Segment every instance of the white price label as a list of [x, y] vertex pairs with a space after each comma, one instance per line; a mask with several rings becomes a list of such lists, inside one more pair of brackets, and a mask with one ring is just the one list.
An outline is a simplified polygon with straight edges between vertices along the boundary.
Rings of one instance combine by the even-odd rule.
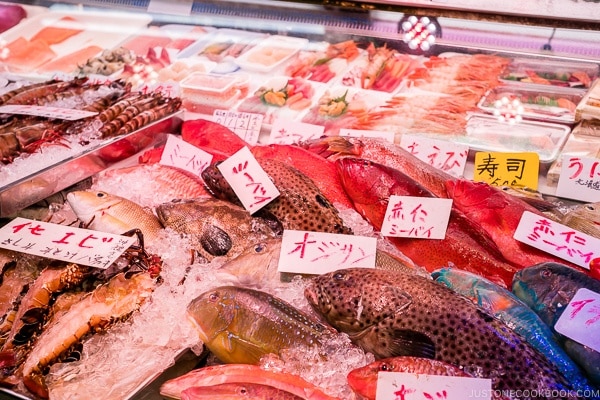
[[0, 113], [30, 115], [56, 119], [69, 120], [76, 120], [85, 118], [96, 115], [99, 113], [82, 110], [53, 107], [26, 105], [5, 105], [0, 107]]
[[444, 239], [451, 212], [452, 203], [452, 199], [433, 198], [410, 196], [402, 196], [392, 195], [391, 194], [381, 230], [382, 236], [405, 237], [427, 239]]
[[256, 145], [258, 141], [264, 116], [262, 114], [238, 112], [223, 110], [215, 110], [213, 114], [213, 121], [222, 125], [230, 129], [250, 145]]
[[196, 176], [201, 176], [201, 172], [211, 164], [213, 157], [212, 155], [173, 135], [168, 135], [167, 139], [159, 164], [180, 168], [189, 172]]
[[470, 148], [466, 145], [414, 135], [402, 134], [400, 141], [400, 146], [421, 160], [445, 172], [457, 177], [463, 176]]
[[491, 399], [493, 394], [491, 382], [491, 379], [464, 377], [419, 374], [400, 372], [388, 372], [384, 371], [378, 373], [376, 397], [377, 400], [401, 399], [406, 400], [438, 399], [443, 400], [462, 400], [471, 398], [484, 399]]
[[55, 224], [32, 220], [18, 217], [0, 229], [0, 247], [15, 251], [104, 269], [109, 267], [116, 259], [136, 241], [136, 237], [131, 237]]
[[291, 144], [306, 140], [316, 139], [324, 135], [325, 126], [304, 123], [280, 118], [275, 120], [272, 126], [269, 142], [271, 144]]
[[586, 269], [590, 269], [589, 265], [592, 259], [600, 257], [600, 239], [575, 230], [574, 229], [528, 211], [524, 211], [513, 237], [517, 240], [573, 263]]
[[556, 323], [554, 327], [556, 331], [600, 353], [600, 294], [584, 288], [578, 290], [565, 309]]
[[600, 158], [583, 157], [566, 155], [562, 159], [561, 171], [558, 182], [556, 193], [559, 196], [586, 202], [596, 202], [600, 201]]
[[217, 165], [217, 167], [236, 194], [246, 210], [253, 213], [260, 209], [279, 196], [280, 193], [266, 172], [262, 168], [247, 146], [243, 148]]
[[375, 268], [376, 246], [377, 238], [360, 236], [318, 232], [291, 230], [284, 230], [278, 267], [279, 272], [285, 272], [307, 274], [321, 274], [345, 268], [359, 267], [368, 268]]

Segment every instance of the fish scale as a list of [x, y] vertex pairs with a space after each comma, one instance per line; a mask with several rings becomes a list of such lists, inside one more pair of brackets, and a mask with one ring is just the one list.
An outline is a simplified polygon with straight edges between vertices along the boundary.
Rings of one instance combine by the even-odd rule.
[[[269, 176], [279, 191], [280, 195], [256, 213], [262, 215], [269, 215], [280, 221], [284, 229], [288, 229], [346, 234], [352, 234], [352, 230], [345, 225], [337, 210], [318, 188], [310, 178], [294, 168], [282, 162], [269, 159], [260, 159], [259, 164]], [[221, 173], [215, 165], [211, 165], [204, 170], [201, 175], [209, 190], [215, 197], [241, 205], [239, 200]]]
[[506, 325], [463, 297], [429, 279], [415, 275], [381, 270], [359, 269], [346, 269], [315, 277], [307, 286], [305, 294], [310, 304], [335, 328], [347, 334], [353, 342], [379, 358], [406, 355], [432, 358], [459, 366], [475, 376], [491, 379], [495, 390], [527, 390], [531, 391], [560, 390], [570, 390], [571, 386], [566, 380], [546, 359]]

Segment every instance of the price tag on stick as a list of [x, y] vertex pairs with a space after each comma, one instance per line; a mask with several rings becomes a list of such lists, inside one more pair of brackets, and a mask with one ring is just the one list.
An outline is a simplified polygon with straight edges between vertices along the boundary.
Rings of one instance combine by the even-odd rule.
[[556, 323], [554, 328], [558, 332], [580, 343], [600, 352], [600, 294], [584, 288], [578, 290], [565, 309]]

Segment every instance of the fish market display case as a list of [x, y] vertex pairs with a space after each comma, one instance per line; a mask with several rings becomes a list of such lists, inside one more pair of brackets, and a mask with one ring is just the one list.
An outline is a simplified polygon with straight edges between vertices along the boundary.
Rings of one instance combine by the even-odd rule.
[[[1, 4], [22, 6], [26, 13], [0, 34], [0, 96], [21, 85], [91, 77], [95, 83], [122, 81], [141, 91], [160, 91], [162, 96], [182, 102], [177, 107], [118, 136], [95, 141], [87, 137], [56, 141], [41, 135], [36, 142], [41, 150], [15, 161], [9, 149], [0, 148], [0, 218], [13, 218], [18, 212], [90, 177], [124, 166], [129, 167], [166, 142], [168, 134], [179, 132], [182, 121], [203, 118], [217, 120], [220, 112], [260, 115], [260, 125], [241, 134], [248, 143], [268, 144], [279, 121], [303, 122], [323, 127], [311, 140], [322, 134], [336, 136], [344, 129], [387, 132], [396, 144], [406, 134], [466, 144], [471, 150], [464, 177], [472, 176], [474, 151], [532, 152], [539, 154], [539, 192], [555, 195], [562, 154], [600, 158], [600, 123], [596, 125], [591, 92], [600, 90], [600, 8], [597, 1], [512, 0], [499, 2], [426, 0], [404, 1], [228, 1], [89, 0], [85, 1], [8, 1]], [[118, 396], [134, 399], [159, 399], [159, 383], [194, 367], [198, 359], [185, 347], [172, 349], [172, 362], [153, 366]], [[30, 398], [27, 393], [4, 391], [13, 397]], [[43, 155], [53, 154], [54, 147], [60, 150], [57, 160]], [[65, 375], [78, 375], [67, 369]]]

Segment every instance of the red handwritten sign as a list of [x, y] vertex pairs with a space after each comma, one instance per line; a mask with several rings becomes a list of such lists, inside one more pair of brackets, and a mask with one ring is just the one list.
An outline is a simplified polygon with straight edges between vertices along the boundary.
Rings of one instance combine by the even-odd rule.
[[493, 392], [491, 386], [491, 379], [434, 375], [397, 372], [378, 372], [376, 399], [403, 400], [462, 400], [470, 398], [491, 399]]
[[574, 229], [533, 213], [527, 211], [524, 212], [513, 236], [517, 240], [571, 262], [584, 268], [589, 269], [590, 262], [595, 258], [600, 257], [600, 239], [575, 230]]
[[176, 167], [187, 171], [199, 177], [203, 170], [211, 164], [213, 156], [210, 154], [196, 147], [173, 135], [168, 135], [166, 143], [159, 164]]
[[160, 93], [165, 97], [172, 98], [179, 97], [181, 93], [180, 87], [178, 82], [171, 81], [169, 82], [159, 82], [145, 83], [139, 86], [136, 90], [144, 94], [153, 93]]
[[572, 339], [597, 351], [600, 351], [600, 294], [584, 288], [578, 290], [565, 309], [556, 323], [554, 327], [556, 331]]
[[97, 112], [74, 109], [42, 106], [26, 105], [4, 105], [0, 107], [0, 113], [29, 115], [66, 120], [76, 120], [86, 118], [92, 116], [97, 115]]
[[589, 202], [595, 202], [600, 201], [600, 158], [582, 157], [565, 155], [562, 160], [561, 171], [556, 192], [558, 196]]
[[325, 126], [310, 124], [281, 118], [277, 118], [273, 123], [270, 135], [270, 144], [290, 144], [305, 140], [317, 139], [323, 135]]
[[247, 147], [243, 148], [219, 164], [217, 166], [240, 200], [245, 208], [252, 214], [276, 198], [280, 193], [268, 175], [262, 168], [256, 159]]
[[452, 203], [452, 199], [414, 197], [412, 196], [400, 196], [392, 195], [390, 198], [380, 233], [384, 236], [405, 237], [432, 239], [444, 239], [449, 219]]
[[128, 248], [135, 242], [136, 238], [61, 225], [37, 221], [18, 217], [0, 229], [0, 247], [11, 250], [54, 259], [100, 268], [107, 268]]
[[443, 140], [439, 140], [421, 136], [402, 134], [400, 142], [400, 146], [421, 160], [445, 172], [458, 177], [463, 175], [469, 152], [468, 146]]
[[225, 110], [215, 110], [213, 114], [213, 121], [227, 127], [239, 136], [247, 143], [254, 146], [258, 141], [264, 116], [262, 114], [238, 112]]
[[282, 272], [309, 274], [320, 274], [344, 268], [358, 267], [375, 268], [376, 238], [351, 235], [291, 230], [285, 230], [283, 234], [278, 270]]

